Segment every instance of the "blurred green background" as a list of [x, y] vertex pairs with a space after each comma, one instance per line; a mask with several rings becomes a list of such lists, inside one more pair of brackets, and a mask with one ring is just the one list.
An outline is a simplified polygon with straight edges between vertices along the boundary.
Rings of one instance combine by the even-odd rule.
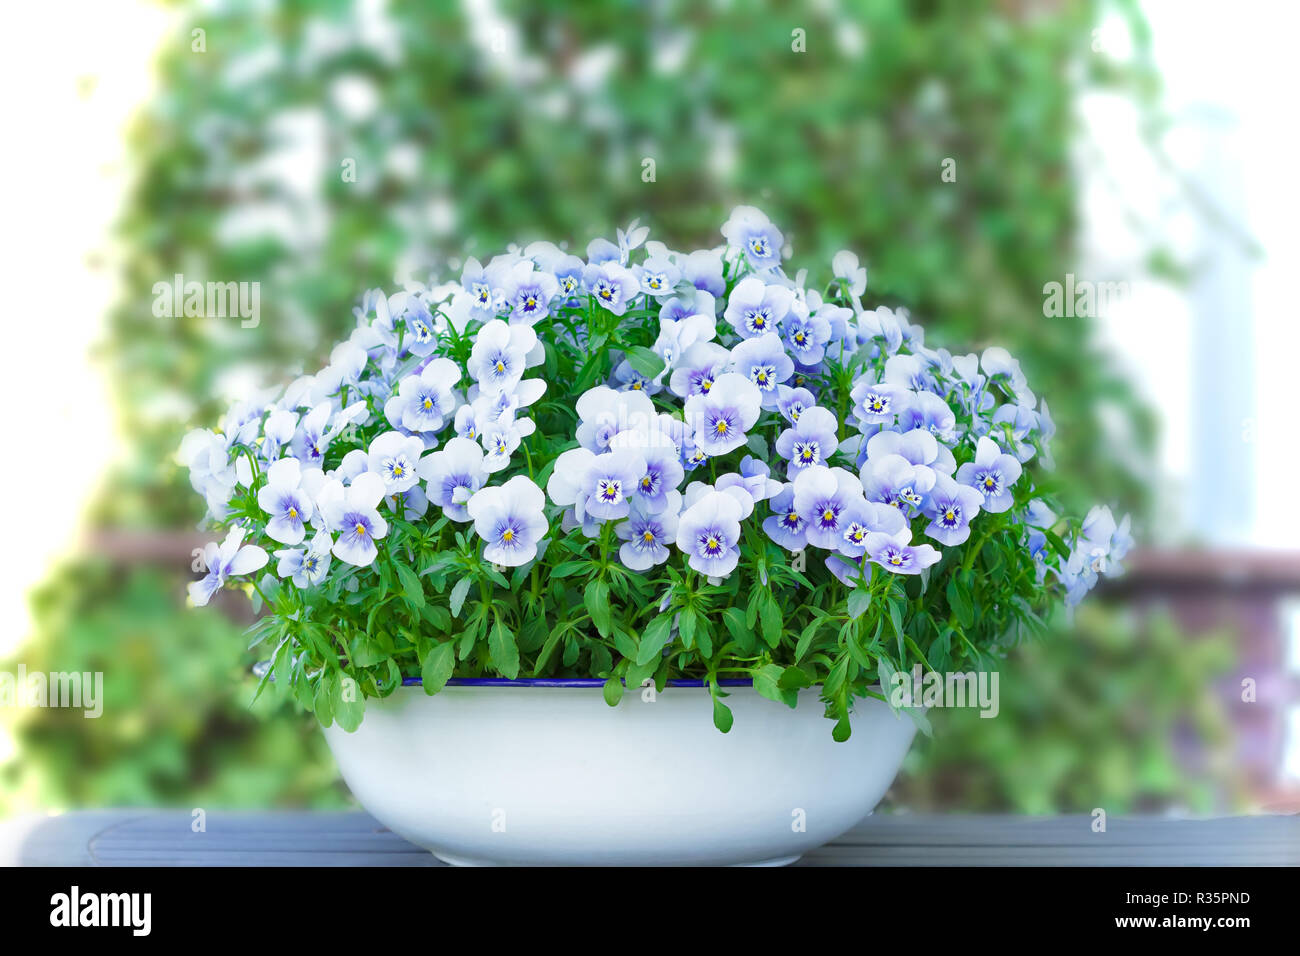
[[[1071, 270], [1078, 228], [1077, 97], [1105, 88], [1152, 112], [1159, 96], [1142, 15], [1131, 3], [903, 3], [609, 2], [583, 5], [305, 2], [260, 3], [226, 0], [195, 7], [158, 55], [158, 95], [142, 107], [129, 135], [136, 176], [117, 229], [124, 293], [107, 321], [104, 345], [130, 455], [106, 481], [91, 519], [102, 546], [55, 571], [33, 599], [37, 626], [18, 654], [29, 669], [104, 670], [109, 701], [100, 721], [49, 709], [12, 717], [17, 749], [0, 768], [0, 811], [123, 804], [242, 806], [343, 804], [348, 798], [311, 720], [267, 699], [254, 709], [241, 629], [249, 610], [229, 601], [223, 614], [186, 611], [183, 598], [200, 505], [172, 458], [185, 429], [215, 423], [231, 396], [321, 365], [364, 288], [392, 284], [398, 268], [458, 276], [460, 260], [542, 237], [584, 244], [638, 218], [674, 247], [713, 246], [733, 204], [759, 204], [794, 244], [794, 265], [827, 275], [834, 251], [852, 248], [869, 268], [868, 302], [907, 306], [934, 344], [965, 350], [1001, 343], [1021, 358], [1035, 390], [1048, 396], [1059, 428], [1055, 448], [1067, 500], [1105, 500], [1142, 516], [1149, 503], [1132, 465], [1150, 451], [1155, 425], [1081, 321], [1043, 321], [1043, 284]], [[1233, 664], [1225, 636], [1202, 636], [1191, 653], [1170, 619], [1096, 605], [1057, 641], [1025, 648], [1008, 664], [1000, 719], [941, 714], [933, 741], [919, 741], [890, 800], [897, 806], [1030, 811], [1237, 805], [1231, 782], [1181, 766], [1173, 740], [1191, 731], [1201, 749], [1220, 746], [1228, 726], [1209, 689]], [[192, 280], [261, 282], [261, 323], [154, 317], [152, 286], [178, 273]], [[1093, 50], [1093, 32], [1105, 12], [1126, 20], [1137, 51], [1121, 65]], [[1107, 407], [1132, 423], [1137, 447], [1115, 455], [1101, 421]], [[943, 161], [956, 159], [956, 183], [940, 181]], [[643, 159], [655, 160], [655, 182], [642, 181]]]

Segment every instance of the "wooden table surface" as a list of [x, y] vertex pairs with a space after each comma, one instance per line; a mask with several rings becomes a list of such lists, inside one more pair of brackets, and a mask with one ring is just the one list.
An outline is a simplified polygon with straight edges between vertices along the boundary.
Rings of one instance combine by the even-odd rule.
[[[870, 817], [833, 843], [804, 856], [798, 865], [976, 865], [980, 866], [1055, 865], [1183, 866], [1216, 865], [1300, 866], [1300, 816], [1266, 816], [1189, 820], [1145, 817], [1111, 818], [1104, 833], [1092, 832], [1090, 816], [1029, 817], [958, 815], [884, 815]], [[441, 866], [431, 854], [403, 840], [363, 812], [211, 812], [206, 815], [206, 832], [193, 833], [189, 811], [114, 810], [77, 812], [47, 817], [22, 817], [0, 823], [0, 865], [152, 866]]]

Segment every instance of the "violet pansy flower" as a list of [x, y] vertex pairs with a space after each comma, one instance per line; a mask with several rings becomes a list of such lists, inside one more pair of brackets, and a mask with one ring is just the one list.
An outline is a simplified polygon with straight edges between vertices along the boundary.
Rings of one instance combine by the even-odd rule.
[[736, 566], [739, 560], [740, 522], [743, 511], [742, 506], [735, 497], [720, 491], [707, 491], [682, 513], [676, 533], [676, 545], [687, 557], [689, 567], [713, 579], [726, 577]]
[[367, 470], [376, 474], [383, 480], [386, 494], [394, 494], [405, 491], [418, 483], [420, 461], [425, 449], [423, 441], [419, 437], [405, 435], [399, 432], [387, 432], [375, 437], [369, 448], [367, 458]]
[[782, 431], [777, 440], [775, 451], [788, 462], [788, 476], [793, 479], [800, 470], [817, 465], [825, 465], [838, 446], [836, 417], [827, 409], [815, 406], [803, 410], [796, 423]]
[[741, 251], [751, 267], [756, 271], [771, 270], [780, 264], [784, 240], [781, 233], [762, 211], [750, 206], [739, 206], [734, 209], [721, 231], [730, 246]]
[[204, 563], [208, 570], [204, 578], [188, 585], [189, 596], [196, 606], [205, 606], [214, 594], [232, 577], [247, 574], [260, 569], [268, 562], [268, 556], [263, 549], [255, 545], [241, 545], [247, 531], [243, 526], [236, 526], [231, 529], [222, 543], [210, 542], [205, 547], [203, 555]]
[[327, 530], [320, 529], [304, 547], [300, 548], [277, 550], [274, 554], [279, 560], [277, 566], [277, 573], [281, 578], [290, 577], [297, 588], [304, 589], [313, 586], [323, 580], [329, 569], [331, 562], [332, 537]]
[[357, 476], [345, 490], [337, 480], [329, 483], [323, 491], [318, 504], [328, 529], [339, 534], [331, 552], [341, 560], [358, 567], [368, 567], [377, 557], [376, 540], [384, 538], [388, 531], [387, 521], [379, 514], [377, 507], [387, 491], [384, 479], [377, 473], [366, 472]]
[[707, 393], [692, 396], [686, 400], [685, 419], [692, 429], [694, 444], [709, 456], [723, 455], [746, 443], [746, 432], [757, 422], [762, 407], [762, 394], [757, 386], [746, 377], [734, 372], [719, 375]]
[[754, 276], [746, 276], [733, 289], [724, 313], [724, 318], [742, 338], [752, 338], [766, 334], [779, 332], [781, 324], [789, 313], [794, 301], [794, 292], [785, 286], [764, 283], [761, 279]]
[[302, 472], [301, 464], [296, 458], [282, 458], [271, 464], [267, 470], [267, 483], [259, 490], [257, 495], [259, 507], [270, 516], [265, 529], [268, 536], [283, 544], [295, 545], [302, 541], [305, 535], [305, 523], [310, 521], [314, 512], [314, 506], [306, 491], [301, 488]]
[[525, 476], [515, 476], [503, 485], [482, 488], [469, 499], [467, 510], [474, 523], [475, 531], [485, 543], [483, 555], [486, 560], [498, 565], [513, 567], [525, 564], [536, 557], [539, 544], [548, 527], [543, 511], [545, 497], [540, 488]]
[[807, 523], [806, 533], [809, 544], [828, 550], [837, 550], [846, 523], [850, 504], [862, 497], [862, 487], [858, 480], [844, 469], [821, 466], [812, 466], [799, 471], [793, 482], [793, 508]]
[[936, 483], [925, 504], [924, 512], [931, 520], [925, 532], [928, 536], [946, 546], [955, 546], [964, 543], [970, 536], [970, 521], [978, 514], [984, 499], [982, 493], [967, 485], [961, 484], [946, 475], [937, 475]]
[[905, 528], [895, 533], [872, 532], [867, 535], [866, 552], [870, 560], [892, 573], [906, 575], [918, 574], [938, 561], [942, 554], [929, 544], [911, 545], [911, 531]]
[[624, 566], [635, 571], [645, 571], [656, 565], [664, 563], [670, 555], [669, 546], [675, 543], [680, 519], [681, 493], [672, 490], [666, 496], [666, 507], [658, 513], [650, 513], [644, 510], [640, 502], [634, 501], [628, 519], [615, 526], [615, 535], [624, 542], [620, 547], [619, 556]]
[[959, 466], [956, 475], [957, 481], [975, 488], [983, 495], [983, 510], [993, 513], [1000, 513], [1009, 510], [1015, 501], [1011, 489], [1022, 472], [1021, 464], [1014, 456], [1003, 453], [992, 439], [985, 436], [978, 440], [975, 460]]
[[478, 443], [470, 439], [458, 436], [449, 440], [441, 450], [433, 452], [422, 459], [419, 467], [420, 477], [425, 480], [427, 499], [439, 506], [447, 517], [454, 521], [465, 522], [471, 519], [465, 506], [470, 497], [486, 483], [489, 474], [483, 464], [484, 454]]
[[763, 407], [776, 409], [779, 397], [778, 387], [789, 379], [794, 371], [794, 363], [785, 352], [780, 337], [774, 332], [770, 332], [743, 340], [732, 350], [731, 355], [734, 371], [750, 380], [760, 391]]

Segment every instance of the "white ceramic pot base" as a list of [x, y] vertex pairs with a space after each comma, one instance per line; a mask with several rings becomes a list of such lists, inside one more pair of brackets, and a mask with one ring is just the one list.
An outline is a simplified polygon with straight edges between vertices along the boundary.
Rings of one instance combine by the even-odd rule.
[[[518, 865], [513, 863], [487, 859], [464, 857], [433, 851], [433, 855], [442, 862], [455, 867], [489, 867]], [[790, 856], [775, 858], [756, 862], [729, 864], [728, 865], [740, 867], [781, 867], [788, 866], [796, 862], [801, 858], [801, 853]]]
[[873, 698], [856, 702], [850, 740], [836, 744], [815, 690], [804, 690], [796, 710], [765, 698], [748, 686], [726, 688], [735, 723], [726, 736], [713, 727], [711, 698], [705, 687], [669, 687], [659, 694], [628, 692], [613, 709], [604, 702], [600, 687], [457, 686], [430, 697], [419, 686], [403, 687], [386, 699], [368, 701], [363, 725], [350, 734], [333, 725], [325, 731], [344, 778], [362, 805], [385, 826], [450, 863], [542, 865], [670, 865], [786, 864], [848, 830], [872, 810], [894, 778], [913, 737], [914, 723]]

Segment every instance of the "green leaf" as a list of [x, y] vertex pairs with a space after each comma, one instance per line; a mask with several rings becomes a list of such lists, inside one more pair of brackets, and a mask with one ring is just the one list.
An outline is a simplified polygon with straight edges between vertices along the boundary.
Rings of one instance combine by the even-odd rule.
[[584, 591], [584, 605], [591, 617], [593, 623], [602, 637], [608, 637], [612, 629], [612, 614], [608, 602], [608, 585], [598, 580], [590, 581]]
[[433, 695], [443, 688], [453, 673], [455, 662], [454, 646], [452, 642], [434, 644], [422, 662], [421, 674], [423, 687], [426, 694]]
[[661, 614], [651, 621], [642, 634], [636, 659], [636, 664], [642, 666], [652, 663], [660, 657], [671, 636], [672, 615], [668, 614]]
[[946, 590], [947, 601], [963, 627], [968, 628], [974, 623], [975, 613], [970, 601], [969, 595], [964, 585], [955, 575], [948, 582]]
[[361, 724], [365, 709], [364, 696], [355, 679], [345, 676], [338, 683], [337, 696], [333, 702], [335, 720], [342, 729], [349, 732], [355, 731]]
[[796, 690], [812, 686], [814, 680], [803, 670], [796, 666], [788, 666], [784, 668], [777, 684], [784, 690]]
[[653, 379], [664, 371], [665, 366], [661, 357], [652, 350], [643, 346], [636, 346], [626, 351], [625, 357], [629, 364], [638, 372], [648, 378]]
[[697, 627], [697, 616], [693, 607], [687, 607], [680, 614], [678, 621], [678, 628], [684, 647], [689, 648], [694, 647]]
[[866, 588], [856, 587], [849, 593], [847, 602], [848, 614], [851, 619], [858, 619], [869, 608], [872, 602], [871, 594]]
[[804, 627], [796, 646], [795, 657], [796, 662], [800, 661], [804, 658], [811, 646], [815, 635], [822, 623], [822, 618], [817, 618]]
[[742, 654], [752, 654], [756, 651], [757, 647], [753, 630], [745, 624], [744, 613], [738, 608], [733, 606], [725, 609], [722, 615], [724, 625]]
[[472, 583], [472, 579], [467, 575], [454, 586], [449, 599], [451, 613], [452, 617], [458, 618], [463, 607], [467, 595]]
[[785, 669], [775, 663], [769, 663], [751, 671], [754, 682], [754, 688], [759, 694], [772, 700], [793, 707], [794, 703], [791, 699], [795, 692], [784, 689], [780, 685], [780, 681], [784, 674]]
[[840, 715], [832, 730], [832, 738], [837, 742], [843, 742], [849, 739], [851, 735], [851, 725], [847, 712]]
[[622, 681], [619, 677], [615, 676], [607, 679], [604, 684], [602, 692], [605, 702], [612, 707], [617, 705], [623, 696], [624, 686]]
[[329, 672], [320, 676], [317, 681], [313, 702], [313, 709], [316, 716], [321, 725], [327, 727], [333, 723], [333, 699], [339, 687], [339, 681], [337, 672]]
[[501, 620], [497, 619], [489, 636], [489, 654], [493, 667], [508, 679], [515, 679], [518, 675], [520, 663], [519, 654], [513, 633]]
[[782, 617], [778, 606], [769, 591], [766, 598], [760, 605], [760, 614], [762, 629], [762, 637], [769, 647], [775, 649], [779, 643], [782, 631]]
[[732, 727], [734, 721], [734, 717], [730, 709], [722, 701], [719, 697], [713, 696], [713, 721], [718, 730], [725, 734], [729, 732]]

